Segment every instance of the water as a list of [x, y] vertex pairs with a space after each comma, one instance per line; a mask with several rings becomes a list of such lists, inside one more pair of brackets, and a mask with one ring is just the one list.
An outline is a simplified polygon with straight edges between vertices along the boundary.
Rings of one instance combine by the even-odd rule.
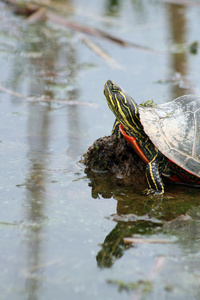
[[[79, 162], [82, 156], [97, 138], [110, 134], [114, 118], [107, 106], [102, 90], [106, 79], [113, 79], [139, 102], [153, 99], [157, 103], [163, 103], [185, 93], [199, 93], [199, 71], [200, 59], [199, 52], [193, 55], [188, 47], [195, 41], [199, 42], [199, 5], [178, 5], [157, 1], [77, 1], [50, 2], [58, 14], [89, 27], [96, 28], [122, 39], [136, 44], [141, 47], [122, 46], [107, 39], [78, 32], [51, 22], [30, 24], [22, 17], [14, 14], [12, 8], [0, 2], [0, 63], [1, 67], [0, 80], [0, 167], [1, 172], [0, 195], [0, 232], [1, 244], [0, 249], [1, 271], [0, 277], [1, 299], [68, 299], [169, 299], [199, 299], [200, 274], [199, 269], [200, 254], [199, 249], [199, 190], [180, 186], [167, 186], [164, 200], [144, 197], [130, 187], [116, 186], [105, 175], [85, 176], [84, 167]], [[99, 47], [111, 57], [108, 61], [95, 53], [85, 42], [85, 38]], [[144, 237], [145, 243], [124, 244], [123, 237]], [[147, 239], [155, 239], [157, 243], [148, 243]], [[167, 243], [160, 243], [161, 239], [167, 239]]]

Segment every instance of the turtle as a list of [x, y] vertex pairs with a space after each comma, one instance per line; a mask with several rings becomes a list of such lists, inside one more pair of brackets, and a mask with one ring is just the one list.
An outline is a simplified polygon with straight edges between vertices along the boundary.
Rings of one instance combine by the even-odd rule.
[[120, 138], [125, 138], [128, 142], [146, 163], [146, 175], [148, 187], [144, 192], [147, 195], [151, 194], [160, 195], [164, 194], [164, 184], [161, 176], [167, 177], [174, 182], [196, 186], [200, 186], [200, 96], [191, 94], [181, 96], [169, 102], [159, 105], [153, 104], [150, 100], [150, 105], [138, 105], [129, 94], [111, 80], [109, 80], [105, 83], [104, 92], [109, 107], [116, 117], [113, 127], [111, 135], [116, 135]]

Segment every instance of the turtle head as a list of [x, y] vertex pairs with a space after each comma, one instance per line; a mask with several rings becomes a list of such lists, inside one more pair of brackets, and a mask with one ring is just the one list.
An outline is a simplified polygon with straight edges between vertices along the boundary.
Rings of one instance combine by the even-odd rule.
[[137, 103], [133, 100], [131, 96], [122, 89], [116, 84], [110, 80], [108, 80], [105, 85], [104, 88], [104, 93], [106, 97], [108, 104], [109, 107], [115, 115], [118, 121], [122, 124], [125, 129], [134, 129], [135, 132], [137, 125], [141, 125], [139, 117], [139, 112]]

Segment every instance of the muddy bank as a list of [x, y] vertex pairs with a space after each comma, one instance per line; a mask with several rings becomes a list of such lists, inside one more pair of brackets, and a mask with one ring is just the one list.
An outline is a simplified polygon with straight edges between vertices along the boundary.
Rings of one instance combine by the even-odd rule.
[[88, 175], [92, 173], [97, 175], [103, 173], [108, 173], [110, 179], [113, 183], [127, 186], [131, 186], [136, 188], [140, 187], [144, 189], [147, 185], [145, 174], [145, 164], [124, 139], [119, 139], [116, 135], [111, 135], [100, 138], [94, 142], [92, 146], [88, 150], [86, 154], [84, 155], [83, 162], [86, 166], [85, 171]]

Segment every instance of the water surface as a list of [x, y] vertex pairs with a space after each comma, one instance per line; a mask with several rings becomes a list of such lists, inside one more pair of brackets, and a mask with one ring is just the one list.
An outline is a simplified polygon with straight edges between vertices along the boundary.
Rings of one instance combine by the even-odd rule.
[[[90, 145], [99, 137], [110, 134], [114, 118], [106, 103], [103, 93], [103, 86], [107, 79], [112, 79], [125, 89], [139, 102], [153, 99], [157, 103], [163, 103], [186, 93], [199, 93], [199, 71], [200, 59], [198, 47], [196, 54], [191, 53], [191, 44], [199, 40], [199, 5], [172, 5], [163, 1], [77, 1], [53, 2], [53, 12], [89, 28], [95, 28], [135, 45], [125, 47], [108, 39], [79, 32], [49, 21], [30, 24], [25, 17], [14, 14], [11, 6], [0, 3], [0, 63], [1, 67], [0, 84], [0, 161], [1, 171], [0, 232], [1, 244], [0, 249], [1, 271], [0, 277], [1, 299], [81, 299], [193, 299], [199, 299], [200, 274], [199, 269], [200, 254], [199, 247], [199, 190], [181, 186], [168, 185], [163, 199], [143, 197], [141, 193], [128, 187], [114, 185], [105, 174], [95, 174], [91, 177], [87, 177], [79, 161]], [[123, 237], [139, 237], [144, 239], [144, 243], [125, 244]], [[110, 60], [98, 55], [89, 45], [88, 41], [105, 51]], [[156, 243], [148, 243], [147, 239], [155, 239]]]

